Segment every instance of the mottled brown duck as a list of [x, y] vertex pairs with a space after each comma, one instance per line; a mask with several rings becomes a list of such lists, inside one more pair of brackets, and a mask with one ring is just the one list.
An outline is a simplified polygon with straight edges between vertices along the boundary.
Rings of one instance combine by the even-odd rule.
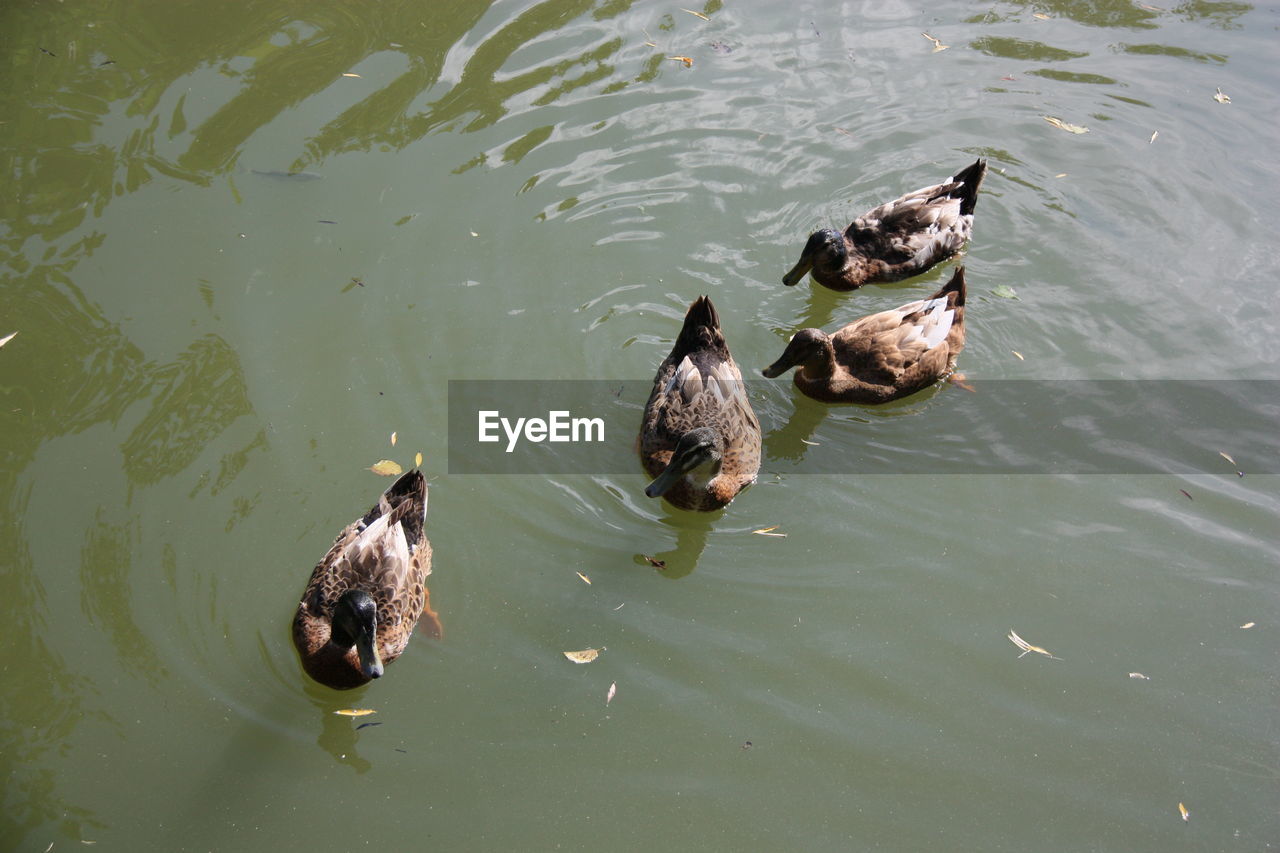
[[747, 398], [741, 374], [728, 349], [715, 308], [709, 298], [703, 295], [689, 307], [682, 329], [670, 353], [658, 369], [644, 414], [638, 442], [642, 465], [653, 479], [644, 492], [650, 497], [661, 496], [678, 508], [708, 512], [726, 506], [745, 488], [755, 482], [760, 464], [761, 435], [758, 420]]
[[959, 253], [971, 235], [978, 191], [986, 172], [986, 161], [979, 160], [937, 185], [920, 189], [876, 207], [854, 220], [843, 233], [833, 229], [824, 229], [810, 235], [798, 262], [782, 279], [786, 286], [796, 285], [808, 272], [821, 285], [836, 291], [850, 291], [869, 283], [897, 281], [917, 275]]
[[306, 673], [320, 683], [339, 690], [357, 687], [383, 675], [384, 668], [401, 655], [420, 619], [424, 634], [439, 639], [442, 625], [430, 606], [426, 578], [431, 574], [432, 550], [424, 529], [427, 505], [427, 487], [422, 474], [415, 469], [397, 479], [366, 514], [346, 527], [313, 571], [297, 610], [293, 625], [293, 638]]
[[954, 369], [955, 360], [964, 343], [965, 268], [958, 267], [950, 281], [931, 297], [858, 319], [829, 335], [818, 329], [802, 329], [794, 335], [779, 360], [762, 371], [765, 377], [774, 378], [795, 366], [794, 384], [807, 396], [825, 402], [876, 404], [904, 397], [931, 385]]

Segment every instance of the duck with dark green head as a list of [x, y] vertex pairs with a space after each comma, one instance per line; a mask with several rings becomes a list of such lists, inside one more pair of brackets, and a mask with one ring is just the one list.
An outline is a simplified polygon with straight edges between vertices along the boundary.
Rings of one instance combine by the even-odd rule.
[[715, 308], [708, 297], [702, 296], [689, 307], [682, 329], [670, 353], [658, 369], [642, 422], [638, 445], [643, 467], [653, 479], [644, 492], [649, 497], [662, 497], [678, 508], [707, 511], [723, 508], [756, 479], [760, 460], [761, 439], [759, 423], [744, 390], [742, 376], [728, 349]]
[[437, 639], [441, 636], [440, 621], [430, 605], [426, 581], [432, 570], [432, 550], [424, 529], [427, 504], [426, 482], [416, 469], [397, 479], [367, 514], [346, 527], [313, 571], [296, 612], [292, 635], [305, 672], [317, 682], [336, 689], [357, 687], [383, 675], [384, 669], [402, 653], [420, 619], [425, 633]]
[[792, 286], [800, 282], [808, 272], [819, 285], [838, 291], [851, 291], [869, 283], [897, 281], [917, 275], [959, 253], [971, 235], [978, 191], [986, 172], [986, 162], [980, 159], [941, 183], [917, 190], [878, 206], [858, 217], [843, 232], [825, 228], [810, 235], [798, 262], [782, 279], [784, 285]]

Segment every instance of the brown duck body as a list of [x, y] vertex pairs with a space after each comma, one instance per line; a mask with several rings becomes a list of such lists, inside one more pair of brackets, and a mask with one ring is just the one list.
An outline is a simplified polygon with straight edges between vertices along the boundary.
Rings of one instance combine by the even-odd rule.
[[426, 578], [431, 574], [432, 550], [424, 529], [427, 501], [426, 483], [420, 471], [413, 470], [402, 476], [385, 492], [369, 512], [346, 527], [314, 569], [300, 602], [293, 623], [293, 639], [306, 673], [320, 683], [336, 689], [352, 688], [368, 682], [354, 646], [332, 642], [334, 611], [339, 598], [351, 590], [361, 590], [371, 597], [376, 607], [376, 645], [382, 664], [389, 664], [403, 652], [420, 618], [426, 635], [439, 638], [442, 626], [430, 606]]
[[787, 286], [797, 284], [807, 272], [821, 285], [837, 291], [850, 291], [869, 283], [898, 281], [924, 272], [936, 264], [957, 255], [971, 235], [978, 190], [986, 172], [986, 162], [980, 159], [940, 184], [917, 190], [881, 205], [856, 218], [843, 233], [829, 229], [816, 232], [810, 236], [799, 261], [782, 279]]
[[905, 397], [930, 385], [951, 372], [965, 339], [964, 322], [965, 276], [962, 266], [956, 270], [951, 280], [932, 297], [858, 319], [829, 336], [817, 329], [804, 329], [794, 335], [780, 359], [762, 372], [769, 379], [780, 375], [792, 367], [798, 367], [793, 382], [805, 395], [824, 402], [876, 404]]
[[[723, 508], [756, 479], [760, 462], [761, 435], [758, 420], [746, 396], [741, 374], [729, 351], [714, 306], [705, 295], [692, 303], [671, 353], [660, 365], [643, 417], [638, 444], [643, 467], [657, 485], [665, 476], [667, 483], [680, 474], [661, 494], [672, 504], [682, 509], [708, 511]], [[702, 439], [697, 458], [709, 460], [695, 466], [686, 453], [696, 436]]]

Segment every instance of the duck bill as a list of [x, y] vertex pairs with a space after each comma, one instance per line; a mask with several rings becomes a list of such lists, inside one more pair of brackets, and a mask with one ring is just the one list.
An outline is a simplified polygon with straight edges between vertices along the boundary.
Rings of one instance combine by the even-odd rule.
[[787, 286], [793, 286], [799, 283], [812, 268], [812, 257], [806, 253], [793, 268], [783, 276], [782, 283]]
[[767, 378], [775, 378], [782, 375], [787, 371], [796, 366], [797, 362], [789, 348], [772, 364], [762, 370], [762, 375]]
[[360, 664], [361, 671], [366, 678], [375, 679], [383, 676], [384, 668], [377, 647], [375, 636], [362, 631], [357, 638], [355, 644]]

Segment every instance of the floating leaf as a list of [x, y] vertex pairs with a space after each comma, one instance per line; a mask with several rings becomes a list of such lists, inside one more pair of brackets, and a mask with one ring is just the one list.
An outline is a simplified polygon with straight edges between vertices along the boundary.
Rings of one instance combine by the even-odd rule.
[[939, 52], [948, 49], [949, 45], [942, 44], [940, 40], [923, 31], [921, 35], [928, 40], [932, 42], [934, 46], [931, 52]]
[[1184, 822], [1188, 821], [1189, 819], [1190, 812], [1182, 802], [1179, 802], [1178, 807], [1180, 815]]
[[1154, 143], [1154, 142], [1158, 136], [1158, 131], [1153, 131], [1153, 132], [1149, 140], [1149, 144]]
[[709, 21], [710, 20], [708, 16], [702, 13], [689, 9], [681, 8], [681, 11], [685, 11], [685, 12], [700, 18], [705, 21]]
[[807, 445], [812, 446], [820, 446], [820, 442], [811, 441], [801, 438], [801, 442]]
[[16, 331], [9, 334], [0, 340], [0, 347], [2, 347], [14, 338], [19, 332]]
[[693, 59], [686, 56], [669, 56], [668, 59], [681, 62], [688, 68], [692, 67], [693, 63]]
[[1082, 134], [1090, 132], [1087, 127], [1071, 124], [1052, 116], [1042, 116], [1042, 118], [1054, 126], [1062, 130], [1075, 134]]
[[1033, 13], [1033, 17], [1037, 19], [1044, 20], [1050, 20], [1053, 16], [1043, 13], [1036, 12], [1038, 13]]
[[600, 650], [593, 648], [589, 648], [578, 651], [569, 651], [563, 652], [564, 656], [569, 660], [578, 664], [584, 664], [592, 662], [598, 658]]
[[393, 447], [397, 444], [397, 433], [393, 431], [390, 436], [390, 442]]
[[471, 237], [475, 238], [478, 238], [478, 233], [473, 230], [469, 232]]
[[1226, 460], [1233, 466], [1238, 466], [1238, 464], [1233, 457], [1226, 453], [1219, 450], [1219, 455]]
[[1241, 629], [1249, 629], [1255, 626], [1255, 622], [1250, 621], [1250, 622], [1245, 623], [1240, 626]]
[[422, 463], [423, 456], [421, 452], [417, 452], [415, 455], [415, 467], [420, 467]]
[[590, 579], [584, 574], [580, 572], [575, 572], [581, 579], [584, 582], [588, 585], [592, 585]]
[[617, 690], [616, 682], [613, 682], [607, 692], [606, 697], [606, 707], [610, 704], [613, 698], [615, 697]]
[[772, 532], [778, 529], [776, 525], [770, 527], [758, 529], [751, 532], [757, 535], [785, 538], [787, 534], [783, 533], [778, 533]]
[[665, 561], [646, 555], [641, 554], [641, 557], [654, 567], [661, 570], [666, 568], [666, 564]]
[[397, 476], [402, 473], [402, 469], [400, 465], [394, 461], [385, 459], [379, 461], [368, 469], [374, 473], [383, 476]]
[[1013, 288], [1007, 285], [1001, 285], [994, 287], [991, 291], [992, 295], [1005, 299], [1019, 300], [1019, 298]]
[[1016, 632], [1010, 630], [1007, 638], [1023, 651], [1019, 658], [1023, 657], [1028, 653], [1033, 652], [1058, 660], [1062, 660], [1043, 648], [1032, 645], [1023, 640]]
[[1139, 672], [1131, 672], [1128, 674], [1131, 679], [1144, 680], [1150, 680], [1149, 677]]
[[332, 712], [337, 715], [341, 715], [351, 717], [360, 717], [370, 715], [377, 712], [373, 709], [343, 709]]
[[1062, 178], [1067, 177], [1068, 173], [1059, 173], [1054, 176], [1056, 178]]
[[1165, 12], [1166, 10], [1164, 8], [1144, 3], [1137, 3], [1139, 7], [1149, 11], [1156, 12]]
[[625, 602], [612, 609], [615, 611], [615, 612], [619, 610], [623, 607], [625, 606]]
[[1217, 86], [1215, 95], [1213, 96], [1215, 101], [1224, 104], [1230, 104], [1231, 100], [1229, 96], [1222, 92], [1221, 88]]
[[1024, 356], [1019, 352], [1011, 349], [1012, 354], [1016, 356], [1020, 360], [1025, 360]]
[[360, 78], [361, 76], [360, 74], [347, 72], [342, 74], [343, 77], [354, 78]]
[[1180, 492], [1186, 497], [1190, 500], [1194, 500], [1193, 499], [1190, 493], [1183, 489], [1179, 489]]

